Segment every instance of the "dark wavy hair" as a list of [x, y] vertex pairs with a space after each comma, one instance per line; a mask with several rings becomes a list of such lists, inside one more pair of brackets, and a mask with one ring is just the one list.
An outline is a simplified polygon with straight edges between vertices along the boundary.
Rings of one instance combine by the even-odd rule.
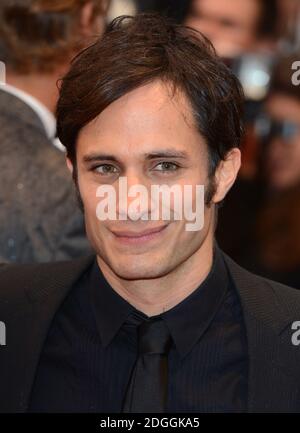
[[220, 160], [225, 158], [228, 151], [234, 147], [239, 147], [243, 131], [242, 113], [244, 102], [243, 92], [240, 83], [233, 73], [227, 68], [216, 54], [210, 42], [199, 32], [156, 14], [139, 14], [134, 17], [122, 16], [115, 19], [108, 27], [104, 37], [82, 52], [74, 59], [70, 70], [61, 82], [57, 113], [58, 136], [67, 149], [67, 155], [73, 163], [76, 162], [76, 139], [81, 129], [95, 118], [114, 101], [132, 90], [158, 79], [172, 85], [174, 90], [182, 91], [190, 103], [197, 128], [207, 142], [210, 158], [210, 173], [213, 174]]

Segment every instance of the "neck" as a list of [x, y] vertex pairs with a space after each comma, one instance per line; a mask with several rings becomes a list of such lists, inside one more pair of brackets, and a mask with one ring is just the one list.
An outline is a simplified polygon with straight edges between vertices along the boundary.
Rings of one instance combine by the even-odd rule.
[[119, 278], [103, 260], [98, 255], [97, 260], [102, 272], [106, 279], [116, 292], [128, 302], [140, 311], [149, 316], [160, 314], [172, 308], [178, 304], [191, 294], [205, 280], [211, 269], [213, 261], [213, 237], [207, 237], [199, 249], [191, 256], [168, 274], [158, 278], [143, 280], [126, 280]]
[[47, 107], [50, 112], [55, 113], [56, 104], [58, 99], [58, 90], [56, 85], [59, 75], [54, 73], [52, 74], [37, 74], [21, 75], [13, 73], [8, 73], [7, 78], [7, 84], [11, 85], [27, 93], [38, 100], [40, 102], [46, 107]]

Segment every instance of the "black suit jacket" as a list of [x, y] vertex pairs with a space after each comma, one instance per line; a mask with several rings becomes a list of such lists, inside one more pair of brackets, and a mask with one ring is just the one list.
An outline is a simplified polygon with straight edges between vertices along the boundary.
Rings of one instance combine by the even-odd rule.
[[77, 205], [71, 176], [67, 169], [64, 154], [56, 148], [48, 138], [43, 125], [37, 114], [24, 102], [15, 96], [0, 89], [0, 244], [0, 262], [15, 262], [19, 263], [57, 261], [72, 259], [92, 253], [85, 235], [83, 216]]
[[[0, 412], [26, 412], [40, 354], [53, 317], [73, 285], [92, 262], [93, 256], [68, 262], [64, 262], [33, 265], [3, 265], [0, 269], [0, 320], [6, 324], [6, 346], [0, 346]], [[300, 412], [300, 347], [292, 344], [292, 335], [295, 331], [291, 329], [292, 323], [300, 320], [300, 292], [296, 290], [251, 274], [239, 266], [224, 254], [225, 260], [237, 290], [242, 305], [248, 340], [249, 365], [248, 402], [248, 412]]]

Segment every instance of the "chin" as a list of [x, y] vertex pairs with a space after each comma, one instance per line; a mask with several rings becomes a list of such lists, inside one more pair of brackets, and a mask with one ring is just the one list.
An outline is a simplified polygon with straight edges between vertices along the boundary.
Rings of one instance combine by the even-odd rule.
[[142, 265], [141, 263], [140, 265], [132, 261], [130, 264], [126, 263], [122, 264], [118, 263], [116, 266], [112, 266], [114, 273], [120, 278], [130, 280], [135, 280], [152, 279], [161, 277], [167, 273], [167, 269], [163, 269], [155, 263], [151, 264], [149, 263]]

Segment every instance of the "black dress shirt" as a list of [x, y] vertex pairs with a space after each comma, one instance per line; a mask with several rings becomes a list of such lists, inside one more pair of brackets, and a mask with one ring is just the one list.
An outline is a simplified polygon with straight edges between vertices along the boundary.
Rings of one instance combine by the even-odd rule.
[[[137, 357], [137, 325], [148, 317], [127, 302], [108, 284], [95, 260], [94, 264], [75, 285], [57, 313], [53, 321], [40, 357], [31, 397], [30, 412], [81, 412], [116, 413], [121, 412], [127, 385]], [[167, 412], [247, 412], [248, 357], [246, 335], [240, 303], [220, 250], [216, 246], [212, 269], [203, 283], [192, 293], [177, 305], [160, 315], [165, 320], [171, 334], [173, 342], [168, 356], [169, 374]]]

